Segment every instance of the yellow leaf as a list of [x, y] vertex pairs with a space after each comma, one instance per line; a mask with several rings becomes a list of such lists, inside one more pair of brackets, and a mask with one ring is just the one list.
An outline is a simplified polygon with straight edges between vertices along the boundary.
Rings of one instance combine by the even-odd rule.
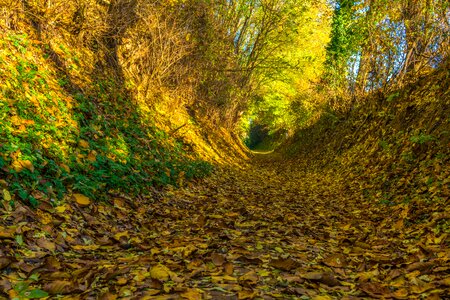
[[400, 299], [407, 298], [409, 294], [408, 290], [404, 288], [402, 288], [392, 293], [392, 297], [393, 295], [396, 299]]
[[237, 281], [237, 278], [227, 275], [223, 275], [225, 276], [211, 276], [211, 281], [214, 283], [230, 282], [234, 282]]
[[284, 250], [283, 249], [279, 247], [275, 247], [275, 250], [279, 253], [284, 253]]
[[202, 296], [198, 289], [188, 289], [188, 290], [182, 293], [181, 296], [183, 298], [190, 300], [201, 300], [202, 298]]
[[156, 297], [152, 297], [160, 293], [161, 291], [157, 289], [149, 289], [145, 291], [144, 291], [141, 299], [144, 300], [156, 299], [154, 298]]
[[0, 226], [0, 239], [5, 238], [13, 238], [15, 233], [15, 228], [5, 227]]
[[438, 282], [440, 285], [450, 287], [450, 277], [447, 277], [443, 279]]
[[89, 143], [87, 141], [80, 139], [78, 143], [78, 145], [82, 148], [89, 148]]
[[31, 171], [32, 172], [34, 171], [34, 167], [31, 161], [27, 160], [16, 160], [12, 162], [11, 166], [16, 172], [20, 172], [25, 169], [27, 169]]
[[97, 245], [73, 245], [75, 246], [70, 246], [75, 250], [85, 250], [87, 251], [96, 250], [101, 246]]
[[27, 160], [23, 160], [19, 162], [22, 164], [23, 168], [25, 168], [31, 171], [32, 172], [34, 171], [34, 167], [31, 161]]
[[150, 271], [150, 277], [161, 281], [167, 281], [169, 278], [169, 274], [170, 270], [166, 267], [163, 265], [158, 265], [153, 267], [152, 267]]
[[10, 194], [8, 190], [4, 189], [3, 190], [3, 199], [6, 201], [10, 201], [12, 199]]
[[64, 213], [66, 211], [67, 207], [64, 205], [60, 206], [55, 207], [55, 211], [59, 213]]
[[96, 151], [91, 151], [88, 155], [87, 160], [91, 162], [95, 162], [96, 161], [96, 157], [97, 155]]
[[81, 194], [73, 194], [73, 196], [77, 204], [79, 204], [81, 206], [88, 206], [90, 203], [91, 202], [89, 198]]
[[119, 241], [122, 237], [126, 237], [127, 239], [129, 238], [129, 234], [128, 231], [123, 231], [125, 232], [120, 232], [115, 234], [114, 237], [115, 239]]
[[271, 275], [271, 272], [270, 272], [266, 270], [259, 270], [258, 273], [259, 276], [266, 277]]
[[258, 282], [259, 278], [255, 272], [253, 271], [251, 271], [243, 275], [238, 279], [241, 281], [242, 281], [246, 282], [250, 284], [256, 284]]
[[315, 296], [311, 299], [316, 300], [329, 300], [333, 299], [329, 296], [325, 295], [319, 295]]
[[254, 299], [257, 294], [255, 291], [253, 291], [243, 290], [238, 293], [238, 298], [239, 300], [250, 299]]
[[60, 164], [60, 167], [66, 171], [68, 173], [70, 173], [70, 167], [68, 165], [64, 164]]

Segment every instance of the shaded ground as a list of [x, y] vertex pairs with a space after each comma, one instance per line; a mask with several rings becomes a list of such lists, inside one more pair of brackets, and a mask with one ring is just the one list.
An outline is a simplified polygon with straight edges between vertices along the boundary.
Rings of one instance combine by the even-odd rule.
[[307, 170], [278, 160], [272, 155], [258, 155], [252, 164], [241, 169], [222, 169], [204, 181], [162, 194], [155, 192], [155, 199], [129, 199], [119, 196], [110, 198], [114, 207], [104, 204], [79, 205], [74, 202], [54, 208], [46, 204], [38, 212], [19, 206], [13, 211], [2, 210], [0, 224], [0, 294], [5, 298], [38, 298], [47, 295], [70, 299], [274, 299], [365, 299], [380, 298], [407, 299], [437, 299], [450, 297], [450, 257], [448, 232], [438, 229], [449, 217], [449, 213], [430, 214], [426, 220], [414, 220], [414, 206], [388, 206], [365, 202], [362, 196], [335, 172]]

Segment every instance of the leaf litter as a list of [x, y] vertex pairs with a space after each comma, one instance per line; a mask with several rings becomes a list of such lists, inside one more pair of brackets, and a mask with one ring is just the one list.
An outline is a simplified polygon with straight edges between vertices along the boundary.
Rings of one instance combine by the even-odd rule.
[[437, 222], [449, 219], [449, 207], [443, 207], [419, 222], [412, 222], [410, 206], [381, 206], [370, 202], [350, 188], [336, 172], [296, 168], [294, 164], [278, 161], [271, 157], [258, 157], [254, 163], [242, 168], [222, 168], [210, 177], [194, 184], [188, 184], [180, 189], [169, 189], [152, 197], [131, 199], [122, 195], [111, 196], [110, 203], [96, 203], [80, 193], [72, 195], [67, 202], [56, 207], [43, 203], [40, 208], [33, 210], [17, 202], [14, 209], [1, 206], [0, 235], [0, 298], [21, 299], [57, 298], [62, 299], [358, 299], [440, 299], [450, 296], [450, 266], [449, 235], [435, 230]]

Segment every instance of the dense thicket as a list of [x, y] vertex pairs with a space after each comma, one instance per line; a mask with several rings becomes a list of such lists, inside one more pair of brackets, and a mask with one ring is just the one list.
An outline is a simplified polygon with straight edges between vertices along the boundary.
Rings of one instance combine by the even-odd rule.
[[[280, 129], [288, 136], [297, 129], [316, 122], [323, 113], [334, 115], [347, 113], [358, 105], [367, 102], [368, 96], [378, 93], [387, 95], [430, 74], [446, 64], [449, 56], [450, 27], [449, 20], [450, 9], [447, 1], [396, 1], [370, 0], [364, 1], [340, 0], [327, 3], [332, 7], [325, 6], [316, 11], [306, 4], [307, 9], [302, 9], [302, 16], [317, 16], [306, 21], [307, 27], [301, 22], [297, 24], [290, 44], [280, 51], [286, 62], [293, 62], [292, 57], [301, 57], [308, 60], [306, 68], [301, 66], [292, 73], [290, 68], [279, 68], [278, 75], [293, 74], [283, 78], [272, 78], [254, 95], [255, 119], [254, 126], [266, 125], [272, 130], [268, 137], [274, 139], [280, 136]], [[327, 17], [328, 9], [333, 9], [332, 16]], [[320, 20], [319, 24], [314, 28], [314, 20]], [[309, 30], [305, 36], [302, 32], [305, 28]], [[326, 52], [326, 60], [322, 55]]]
[[420, 77], [431, 73], [448, 60], [450, 45], [450, 29], [449, 16], [450, 10], [448, 2], [439, 0], [423, 1], [400, 1], [370, 0], [363, 1], [342, 0], [336, 1], [332, 29], [332, 39], [327, 48], [327, 71], [324, 82], [324, 87], [332, 94], [331, 104], [333, 108], [347, 109], [356, 101], [362, 101], [365, 95], [375, 92], [388, 93], [416, 80]]

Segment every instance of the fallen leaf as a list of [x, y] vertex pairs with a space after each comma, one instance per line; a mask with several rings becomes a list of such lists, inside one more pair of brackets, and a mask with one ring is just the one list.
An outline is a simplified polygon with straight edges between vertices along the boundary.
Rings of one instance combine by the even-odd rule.
[[55, 207], [55, 211], [58, 213], [62, 214], [63, 213], [67, 210], [67, 206], [66, 205], [63, 205]]
[[36, 240], [36, 244], [40, 247], [48, 250], [52, 252], [54, 252], [56, 249], [56, 244], [50, 241], [45, 238], [38, 238], [40, 239]]
[[201, 300], [202, 298], [202, 294], [201, 294], [199, 289], [193, 289], [191, 288], [186, 291], [180, 294], [181, 297], [185, 299], [192, 300]]
[[359, 288], [367, 294], [372, 297], [374, 297], [378, 298], [381, 296], [388, 296], [392, 295], [390, 289], [386, 286], [380, 283], [371, 282], [368, 282], [360, 284]]
[[408, 299], [409, 292], [408, 291], [406, 288], [402, 288], [392, 293], [391, 296], [396, 299]]
[[96, 250], [101, 247], [98, 245], [75, 245], [71, 246], [72, 248], [72, 249], [76, 250], [89, 251]]
[[280, 247], [275, 247], [275, 251], [277, 251], [279, 253], [284, 253], [284, 250]]
[[232, 275], [234, 271], [234, 267], [232, 263], [231, 263], [228, 262], [223, 265], [225, 273], [228, 275]]
[[324, 259], [323, 262], [326, 265], [330, 267], [341, 268], [346, 266], [347, 264], [346, 259], [344, 255], [338, 253], [338, 254], [331, 255]]
[[222, 266], [225, 262], [225, 259], [223, 255], [217, 253], [213, 253], [212, 255], [211, 253], [211, 259], [214, 265], [218, 266]]
[[312, 296], [312, 300], [332, 300], [333, 298], [327, 295], [317, 295], [313, 297]]
[[0, 239], [13, 239], [15, 235], [15, 228], [7, 228], [0, 226]]
[[250, 299], [254, 299], [256, 297], [257, 293], [256, 291], [247, 290], [243, 290], [238, 292], [238, 299], [241, 300]]
[[38, 289], [31, 289], [33, 290], [28, 290], [21, 293], [19, 295], [27, 299], [36, 299], [45, 298], [49, 296], [50, 295], [46, 292]]
[[450, 277], [447, 277], [443, 279], [438, 281], [437, 283], [442, 286], [450, 287]]
[[10, 201], [12, 198], [8, 190], [4, 189], [3, 190], [3, 199], [6, 201]]
[[295, 260], [291, 258], [287, 258], [285, 259], [281, 258], [279, 259], [275, 259], [270, 262], [270, 265], [278, 269], [286, 271], [290, 271], [300, 266], [300, 263]]
[[68, 294], [74, 291], [75, 290], [75, 286], [72, 282], [68, 281], [61, 280], [57, 280], [46, 284], [43, 289], [49, 293], [50, 294]]
[[91, 202], [90, 199], [82, 194], [73, 194], [74, 200], [75, 198], [76, 203], [83, 207], [86, 206], [90, 205]]
[[127, 231], [123, 231], [125, 232], [120, 232], [115, 234], [114, 236], [114, 240], [115, 239], [118, 241], [120, 241], [122, 237], [128, 239], [129, 239], [129, 232]]
[[339, 285], [339, 281], [336, 279], [332, 273], [324, 272], [310, 272], [305, 274], [301, 275], [302, 278], [312, 281], [315, 281], [323, 283], [329, 286], [335, 286]]
[[211, 276], [211, 281], [214, 283], [230, 282], [234, 282], [237, 281], [237, 278], [227, 275], [223, 276]]
[[245, 274], [239, 277], [239, 280], [246, 283], [251, 285], [255, 285], [258, 282], [259, 278], [255, 271], [250, 271]]
[[152, 267], [150, 271], [150, 277], [164, 282], [168, 280], [170, 276], [170, 270], [166, 267], [163, 265], [157, 265], [153, 267]]
[[115, 300], [119, 297], [118, 296], [112, 293], [108, 292], [106, 293], [105, 293], [99, 297], [99, 300]]
[[6, 267], [12, 262], [11, 259], [10, 259], [6, 257], [0, 257], [0, 270], [1, 270]]

